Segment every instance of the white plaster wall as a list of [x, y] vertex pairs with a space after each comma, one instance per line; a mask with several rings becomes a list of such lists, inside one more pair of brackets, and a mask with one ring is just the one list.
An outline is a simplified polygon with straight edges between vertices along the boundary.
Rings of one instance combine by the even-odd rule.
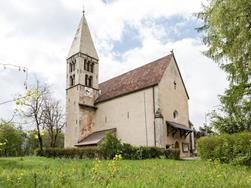
[[154, 129], [153, 96], [153, 88], [149, 88], [131, 94], [120, 97], [101, 103], [97, 104], [98, 111], [96, 111], [95, 130], [100, 130], [112, 128], [117, 128], [117, 137], [123, 141], [121, 142], [129, 143], [133, 145], [142, 146], [154, 146]]
[[[188, 98], [185, 89], [178, 71], [178, 69], [175, 63], [175, 59], [174, 61], [173, 57], [165, 72], [159, 84], [159, 95], [160, 107], [162, 114], [164, 117], [164, 121], [171, 121], [179, 123], [184, 125], [189, 128], [188, 120], [189, 122], [188, 102]], [[186, 139], [182, 138], [180, 138], [180, 135], [178, 131], [174, 136], [170, 135], [167, 136], [167, 144], [172, 145], [170, 144], [175, 144], [176, 141], [178, 141], [180, 146], [181, 151], [182, 151], [182, 143], [189, 143], [189, 136], [186, 137]], [[173, 117], [173, 113], [176, 109], [179, 113], [177, 118], [175, 120]], [[185, 153], [181, 152], [181, 157], [182, 156], [186, 156], [190, 154], [189, 153]], [[176, 83], [176, 89], [174, 89], [174, 80]]]

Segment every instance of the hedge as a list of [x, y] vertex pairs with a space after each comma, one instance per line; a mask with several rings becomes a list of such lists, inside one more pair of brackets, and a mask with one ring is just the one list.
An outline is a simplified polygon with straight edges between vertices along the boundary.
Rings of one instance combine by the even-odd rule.
[[70, 148], [66, 149], [62, 148], [47, 148], [42, 151], [41, 150], [37, 150], [36, 155], [39, 156], [51, 157], [56, 158], [54, 157], [63, 158], [68, 158], [85, 159], [90, 159], [101, 158], [102, 156], [102, 155], [101, 151], [94, 147], [88, 147], [84, 148]]
[[96, 147], [71, 148], [67, 149], [57, 148], [48, 148], [41, 151], [38, 150], [36, 154], [40, 156], [51, 157], [69, 158], [84, 159], [112, 159], [117, 154], [121, 154], [124, 159], [133, 159], [131, 160], [143, 159], [160, 158], [162, 157], [170, 159], [179, 159], [180, 152], [179, 150], [171, 149], [166, 150], [166, 149], [155, 147], [135, 147], [129, 144], [125, 143], [121, 143], [121, 140], [120, 140], [110, 133], [108, 133], [102, 142]]
[[243, 132], [245, 133], [228, 134], [209, 136], [200, 138], [197, 142], [197, 148], [198, 154], [202, 159], [209, 160], [207, 159], [213, 160], [217, 160], [223, 163], [227, 163], [245, 165], [251, 166], [251, 133], [249, 132]]
[[[67, 149], [59, 148], [47, 148], [42, 151], [38, 150], [37, 149], [36, 155], [41, 156], [57, 158], [62, 158], [83, 159], [112, 159], [105, 157], [108, 155], [103, 151], [98, 148], [99, 147], [95, 147], [87, 148], [89, 147], [86, 147], [82, 148], [71, 148]], [[125, 147], [122, 147], [122, 151], [118, 153], [121, 153], [123, 159], [135, 160], [144, 159], [159, 158], [163, 157], [169, 159], [179, 159], [179, 150], [171, 149], [167, 150], [155, 147], [134, 147], [130, 145], [126, 144]]]

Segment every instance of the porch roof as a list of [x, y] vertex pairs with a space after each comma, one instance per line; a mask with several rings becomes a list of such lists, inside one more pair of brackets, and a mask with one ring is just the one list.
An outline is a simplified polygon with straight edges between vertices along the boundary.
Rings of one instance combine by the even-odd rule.
[[102, 141], [105, 137], [107, 133], [110, 133], [115, 134], [116, 132], [116, 128], [111, 128], [113, 129], [100, 130], [102, 131], [96, 131], [92, 133], [83, 139], [78, 142], [75, 146], [79, 147], [83, 146], [92, 145], [96, 145]]
[[187, 132], [192, 132], [192, 129], [189, 128], [184, 125], [174, 122], [168, 121], [166, 121], [166, 124], [176, 129], [178, 129], [183, 130]]

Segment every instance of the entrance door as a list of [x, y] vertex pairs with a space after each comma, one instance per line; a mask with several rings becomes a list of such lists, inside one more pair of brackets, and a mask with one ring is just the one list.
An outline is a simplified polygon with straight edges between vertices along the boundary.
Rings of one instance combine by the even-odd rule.
[[175, 149], [179, 149], [179, 144], [177, 140], [175, 143]]

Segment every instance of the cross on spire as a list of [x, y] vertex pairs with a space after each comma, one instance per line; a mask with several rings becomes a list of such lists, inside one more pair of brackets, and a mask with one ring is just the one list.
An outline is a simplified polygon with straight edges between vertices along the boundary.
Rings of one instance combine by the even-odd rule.
[[84, 0], [83, 1], [83, 5], [82, 10], [83, 16], [85, 13], [85, 9]]

